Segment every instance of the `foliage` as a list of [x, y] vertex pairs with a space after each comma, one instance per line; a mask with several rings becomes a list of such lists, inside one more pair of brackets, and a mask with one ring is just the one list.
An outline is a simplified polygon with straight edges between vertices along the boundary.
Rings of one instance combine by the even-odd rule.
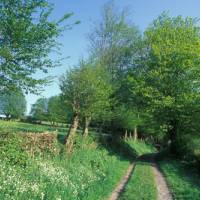
[[4, 93], [0, 95], [0, 113], [4, 115], [8, 118], [12, 118], [17, 119], [21, 118], [25, 115], [26, 109], [26, 102], [25, 97], [22, 91], [18, 90], [16, 91], [11, 91]]
[[70, 121], [71, 115], [70, 109], [68, 109], [67, 105], [62, 100], [60, 96], [53, 96], [49, 98], [40, 98], [32, 105], [30, 114], [32, 119], [32, 121], [40, 121], [40, 122], [44, 121], [48, 121], [54, 125], [56, 124], [54, 123], [66, 123]]
[[91, 53], [91, 58], [99, 60], [100, 64], [108, 70], [114, 80], [117, 81], [118, 78], [121, 78], [121, 74], [129, 68], [133, 63], [134, 56], [137, 51], [136, 47], [140, 37], [141, 37], [140, 33], [137, 27], [133, 23], [129, 23], [128, 14], [127, 10], [123, 9], [122, 11], [118, 11], [118, 10], [114, 4], [114, 1], [110, 1], [106, 4], [105, 4], [102, 10], [102, 18], [100, 22], [95, 24], [94, 28], [88, 36], [90, 48], [89, 49]]
[[24, 167], [28, 164], [29, 158], [27, 153], [23, 151], [22, 144], [22, 137], [21, 139], [18, 135], [9, 133], [0, 133], [0, 158], [1, 162], [3, 161], [9, 165], [18, 165], [22, 167]]
[[61, 79], [60, 87], [61, 87], [63, 98], [73, 111], [74, 112], [81, 113], [81, 115], [85, 117], [88, 116], [94, 118], [97, 116], [99, 116], [103, 109], [109, 108], [109, 96], [111, 95], [112, 89], [109, 83], [109, 77], [106, 73], [104, 69], [98, 66], [94, 66], [89, 63], [80, 62], [80, 68], [76, 68], [69, 71]]
[[[102, 10], [102, 14], [101, 21], [95, 24], [91, 32], [88, 37], [89, 41], [90, 59], [97, 61], [101, 67], [105, 68], [107, 72], [111, 77], [111, 82], [113, 90], [113, 93], [110, 98], [111, 106], [110, 113], [106, 114], [106, 118], [99, 120], [98, 123], [106, 131], [115, 132], [117, 135], [121, 132], [125, 132], [126, 129], [130, 129], [132, 132], [133, 126], [132, 120], [136, 122], [137, 120], [137, 114], [136, 110], [134, 110], [132, 105], [130, 106], [127, 101], [128, 101], [129, 97], [124, 95], [124, 94], [127, 89], [122, 85], [122, 81], [126, 75], [128, 69], [136, 66], [137, 60], [140, 56], [141, 34], [139, 30], [129, 18], [128, 10], [124, 9], [120, 10], [117, 9], [113, 1], [109, 1], [109, 2], [105, 4]], [[122, 115], [126, 115], [124, 109], [122, 109], [126, 107], [128, 108], [127, 112], [127, 116], [123, 119]], [[133, 118], [128, 114], [133, 113]]]
[[[67, 155], [50, 157], [43, 151], [41, 155], [38, 154], [35, 158], [29, 157], [31, 165], [27, 165], [24, 169], [18, 165], [14, 167], [9, 163], [5, 162], [5, 160], [1, 160], [0, 183], [1, 183], [0, 192], [0, 199], [36, 199], [41, 198], [54, 199], [58, 198], [63, 199], [67, 198], [74, 199], [91, 199], [107, 198], [121, 177], [130, 162], [126, 159], [122, 160], [117, 155], [108, 153], [110, 152], [104, 148], [94, 140], [94, 138], [89, 137], [83, 140], [82, 136], [76, 136], [76, 144], [74, 152], [70, 157], [65, 157]], [[26, 133], [23, 137], [32, 137], [33, 134]], [[14, 125], [15, 126], [17, 122], [9, 122], [10, 126]], [[46, 126], [40, 126], [45, 130]], [[23, 122], [18, 125], [23, 126]], [[41, 136], [38, 132], [38, 138]], [[30, 143], [26, 144], [30, 147]], [[23, 130], [23, 127], [20, 129]]]
[[133, 129], [141, 124], [142, 124], [142, 122], [137, 113], [133, 111], [133, 109], [127, 107], [123, 104], [119, 105], [115, 111], [113, 122], [114, 122], [116, 126], [124, 130], [134, 131], [133, 130]]
[[36, 103], [32, 105], [31, 111], [30, 113], [34, 119], [41, 121], [43, 121], [41, 120], [47, 121], [48, 117], [48, 99], [46, 98], [39, 98], [36, 102]]
[[63, 76], [61, 77], [60, 82], [60, 86], [62, 93], [62, 99], [68, 106], [71, 110], [73, 114], [72, 122], [71, 123], [71, 127], [69, 131], [66, 145], [68, 146], [68, 151], [71, 151], [73, 146], [73, 138], [76, 133], [76, 130], [79, 124], [80, 119], [83, 118], [85, 121], [83, 134], [86, 136], [88, 135], [88, 127], [92, 119], [103, 117], [109, 112], [110, 106], [110, 96], [112, 93], [112, 88], [110, 84], [109, 76], [103, 68], [97, 65], [90, 63], [86, 63], [82, 61], [79, 68], [75, 68], [69, 71]]
[[71, 117], [71, 113], [70, 113], [68, 108], [67, 107], [67, 106], [62, 100], [60, 96], [53, 96], [48, 99], [48, 109], [47, 107], [48, 113], [48, 121], [55, 123], [56, 122], [65, 122], [63, 123], [69, 122]]
[[71, 27], [60, 24], [72, 15], [72, 13], [64, 15], [59, 21], [48, 20], [51, 14], [53, 9], [52, 5], [46, 0], [31, 0], [27, 1], [21, 0], [0, 0], [0, 27], [1, 31], [0, 42], [0, 62], [1, 60], [0, 69], [0, 90], [5, 89], [12, 89], [16, 87], [27, 91], [36, 92], [40, 85], [50, 81], [45, 78], [34, 78], [32, 75], [39, 70], [46, 73], [48, 68], [54, 67], [57, 64], [49, 58], [49, 54], [53, 51], [59, 51], [59, 45], [56, 40], [65, 29]]
[[195, 20], [190, 18], [175, 17], [171, 17], [164, 12], [160, 17], [159, 16], [145, 32], [145, 42], [146, 55], [142, 61], [143, 65], [131, 70], [128, 76], [130, 95], [132, 94], [132, 98], [134, 102], [134, 96], [137, 104], [142, 105], [142, 111], [147, 113], [159, 128], [156, 128], [158, 136], [161, 132], [166, 144], [169, 138], [170, 139], [174, 153], [180, 153], [183, 142], [184, 135], [192, 134], [190, 130], [196, 130], [192, 133], [198, 134], [197, 131], [199, 115], [190, 113], [197, 113], [199, 109], [199, 63], [199, 43], [199, 32], [200, 30]]

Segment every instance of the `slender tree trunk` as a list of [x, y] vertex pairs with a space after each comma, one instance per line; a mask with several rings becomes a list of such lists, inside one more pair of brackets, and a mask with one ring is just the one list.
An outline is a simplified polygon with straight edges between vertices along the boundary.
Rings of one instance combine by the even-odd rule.
[[71, 153], [71, 152], [73, 148], [74, 138], [76, 133], [77, 127], [78, 129], [79, 117], [77, 113], [75, 113], [73, 117], [73, 119], [69, 130], [68, 133], [66, 140], [66, 145], [67, 153]]
[[130, 130], [129, 135], [130, 140], [132, 137], [132, 132]]
[[86, 137], [88, 136], [88, 133], [89, 125], [91, 121], [91, 117], [85, 117], [85, 122], [83, 132], [83, 136]]
[[127, 134], [128, 134], [126, 129], [125, 134], [125, 138], [124, 136], [125, 140], [127, 140]]
[[170, 151], [172, 154], [176, 154], [178, 153], [177, 150], [177, 139], [178, 135], [177, 137], [178, 127], [178, 121], [176, 120], [172, 120], [170, 124], [171, 124], [171, 129], [169, 131], [169, 135], [171, 143], [170, 146]]
[[137, 141], [138, 136], [137, 127], [136, 125], [134, 128], [134, 141]]

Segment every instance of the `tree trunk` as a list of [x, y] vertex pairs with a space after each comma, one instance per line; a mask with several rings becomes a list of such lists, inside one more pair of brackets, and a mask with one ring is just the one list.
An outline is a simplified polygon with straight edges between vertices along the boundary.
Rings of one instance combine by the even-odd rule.
[[85, 117], [85, 122], [83, 132], [83, 136], [86, 137], [88, 136], [88, 133], [89, 125], [91, 121], [91, 117]]
[[137, 141], [138, 136], [137, 127], [136, 125], [134, 128], [134, 141]]
[[127, 140], [127, 129], [125, 132], [125, 140]]
[[170, 151], [172, 154], [176, 154], [178, 153], [177, 150], [177, 138], [178, 126], [178, 122], [177, 120], [173, 120], [172, 122], [171, 120], [170, 126], [171, 124], [171, 129], [169, 131], [169, 135], [171, 143], [170, 146]]
[[130, 140], [132, 137], [132, 132], [130, 130], [129, 135]]
[[78, 129], [79, 117], [77, 113], [75, 114], [74, 114], [72, 122], [69, 130], [68, 133], [66, 140], [66, 145], [67, 153], [71, 153], [71, 152], [73, 148], [74, 138], [76, 133], [77, 127]]

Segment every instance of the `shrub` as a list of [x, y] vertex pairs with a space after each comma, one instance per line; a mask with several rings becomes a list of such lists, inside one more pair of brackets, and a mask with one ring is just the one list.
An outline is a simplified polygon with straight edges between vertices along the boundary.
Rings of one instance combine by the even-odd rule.
[[1, 159], [8, 163], [12, 165], [19, 165], [25, 167], [28, 163], [29, 157], [27, 153], [23, 150], [22, 145], [22, 140], [17, 134], [11, 133], [1, 133], [0, 136], [0, 159]]

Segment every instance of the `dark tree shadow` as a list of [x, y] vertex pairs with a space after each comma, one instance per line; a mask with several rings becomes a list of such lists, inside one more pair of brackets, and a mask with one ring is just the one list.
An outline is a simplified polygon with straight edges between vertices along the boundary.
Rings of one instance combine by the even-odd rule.
[[111, 136], [112, 135], [99, 135], [97, 139], [98, 139], [99, 144], [109, 152], [109, 155], [114, 155], [119, 158], [118, 159], [122, 160], [126, 160], [131, 161], [135, 160], [137, 156], [138, 156], [136, 151], [127, 143], [123, 140], [119, 138]]

